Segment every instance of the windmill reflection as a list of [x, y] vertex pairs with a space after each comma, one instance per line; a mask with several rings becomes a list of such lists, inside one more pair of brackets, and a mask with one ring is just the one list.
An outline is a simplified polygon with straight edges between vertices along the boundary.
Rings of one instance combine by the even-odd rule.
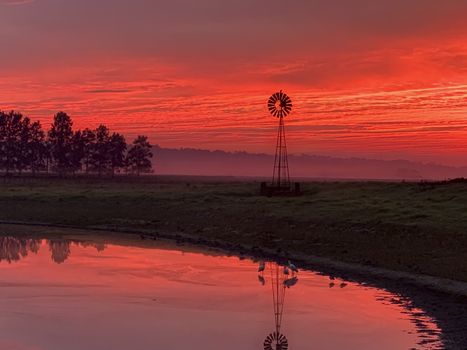
[[[263, 286], [266, 285], [266, 278], [270, 281], [272, 289], [275, 324], [275, 331], [269, 334], [266, 338], [263, 344], [265, 350], [288, 350], [288, 339], [281, 333], [282, 319], [283, 314], [286, 290], [294, 286], [298, 283], [298, 269], [290, 262], [286, 265], [282, 266], [273, 262], [265, 262], [261, 261], [259, 265], [258, 272], [258, 280]], [[265, 274], [270, 276], [265, 277]]]

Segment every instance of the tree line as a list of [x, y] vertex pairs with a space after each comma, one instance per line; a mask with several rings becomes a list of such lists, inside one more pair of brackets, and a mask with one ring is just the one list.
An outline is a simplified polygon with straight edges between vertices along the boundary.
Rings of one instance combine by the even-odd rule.
[[80, 173], [91, 174], [96, 174], [100, 176], [111, 175], [122, 172], [137, 175], [152, 172], [152, 147], [146, 136], [138, 136], [129, 146], [126, 142], [125, 137], [118, 133], [112, 132], [104, 125], [100, 125], [95, 129], [73, 130], [73, 122], [69, 115], [63, 112], [57, 113], [54, 117], [53, 122], [47, 132], [43, 129], [39, 121], [33, 121], [29, 118], [15, 111], [7, 112], [0, 111], [0, 170], [7, 175], [29, 172], [34, 175], [43, 172], [65, 175]]

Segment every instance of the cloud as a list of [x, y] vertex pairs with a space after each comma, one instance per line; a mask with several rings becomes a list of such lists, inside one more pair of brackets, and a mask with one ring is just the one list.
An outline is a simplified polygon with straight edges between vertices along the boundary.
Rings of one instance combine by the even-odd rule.
[[32, 3], [36, 1], [37, 0], [0, 0], [0, 5], [8, 5], [13, 6], [24, 5]]
[[85, 90], [86, 93], [97, 94], [103, 94], [110, 93], [108, 94], [115, 93], [128, 93], [132, 91], [133, 90], [125, 89], [98, 89], [94, 90]]
[[[37, 2], [37, 6], [3, 7], [0, 13], [0, 47], [9, 47], [0, 64], [1, 109], [18, 109], [48, 125], [53, 114], [62, 108], [71, 114], [77, 127], [93, 127], [103, 122], [131, 137], [137, 133], [146, 133], [157, 143], [167, 146], [209, 147], [269, 152], [276, 121], [270, 117], [263, 105], [269, 94], [281, 88], [289, 92], [294, 101], [294, 113], [287, 121], [290, 128], [291, 148], [298, 152], [351, 152], [365, 157], [369, 149], [375, 153], [403, 152], [441, 154], [451, 151], [462, 159], [460, 149], [467, 149], [467, 132], [464, 121], [467, 110], [467, 2], [463, 0], [440, 1], [436, 0], [298, 0], [288, 3], [278, 0], [236, 1], [194, 0], [85, 0], [75, 1], [50, 0]], [[31, 2], [22, 0], [0, 0], [2, 5], [19, 5]]]

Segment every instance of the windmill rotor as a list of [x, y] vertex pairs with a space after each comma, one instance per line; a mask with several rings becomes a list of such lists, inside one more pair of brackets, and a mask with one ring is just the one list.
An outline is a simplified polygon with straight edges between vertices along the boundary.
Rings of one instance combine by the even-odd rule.
[[286, 337], [284, 335], [277, 332], [272, 332], [274, 333], [269, 334], [265, 340], [263, 344], [264, 348], [264, 350], [287, 350], [288, 348], [288, 341]]
[[282, 92], [282, 90], [275, 93], [269, 98], [268, 103], [268, 109], [271, 114], [275, 117], [281, 118], [285, 117], [291, 113], [292, 107], [292, 101], [289, 96]]

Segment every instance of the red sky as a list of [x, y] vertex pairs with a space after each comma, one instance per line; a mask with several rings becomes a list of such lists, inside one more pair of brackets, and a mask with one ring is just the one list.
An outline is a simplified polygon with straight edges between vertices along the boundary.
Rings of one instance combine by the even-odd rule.
[[290, 152], [350, 157], [354, 156], [387, 159], [401, 158], [467, 166], [467, 2], [462, 0], [352, 0], [296, 0], [291, 3], [273, 0], [256, 1], [182, 0], [163, 1], [137, 0], [66, 1], [60, 0], [0, 0], [0, 109], [17, 109], [48, 126], [54, 113], [64, 109], [74, 118], [76, 127], [95, 127], [101, 122], [131, 138], [137, 134], [148, 134], [153, 143], [166, 147], [188, 147], [272, 153], [276, 122], [267, 112], [266, 101], [271, 93], [282, 88], [292, 97], [295, 107], [287, 121]]

